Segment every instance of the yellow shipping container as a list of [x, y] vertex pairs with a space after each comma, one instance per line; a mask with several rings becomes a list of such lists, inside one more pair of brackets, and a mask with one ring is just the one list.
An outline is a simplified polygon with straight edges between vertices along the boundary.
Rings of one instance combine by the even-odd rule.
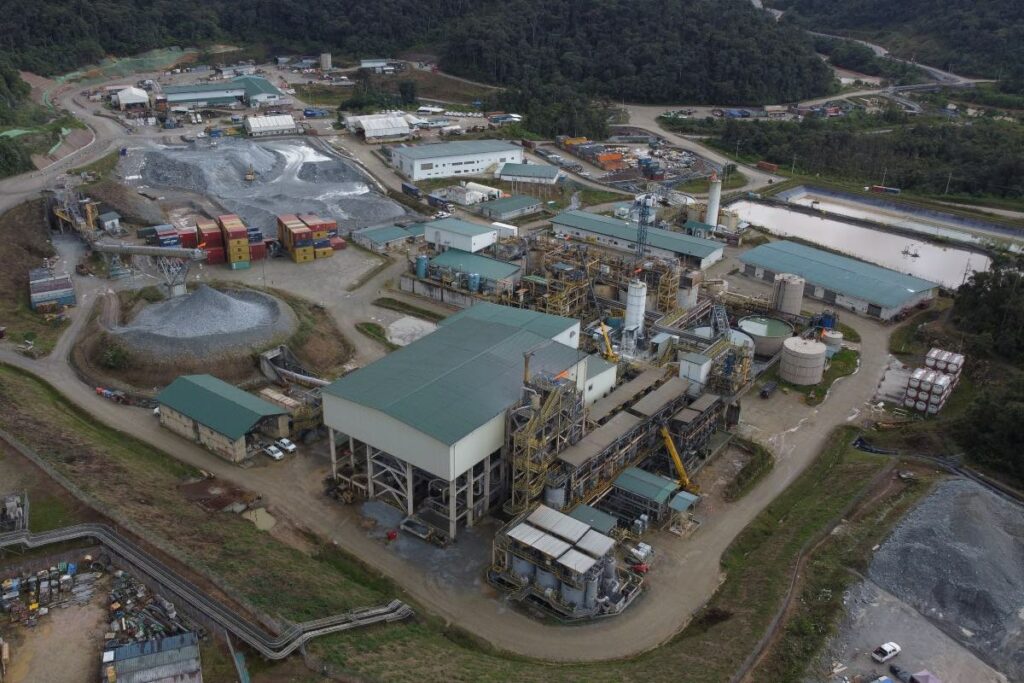
[[313, 247], [298, 247], [291, 250], [292, 259], [297, 263], [313, 261], [315, 257], [315, 251]]
[[315, 249], [315, 258], [318, 259], [331, 257], [335, 251], [331, 248], [323, 248], [321, 249]]
[[225, 246], [226, 250], [230, 251], [237, 249], [242, 250], [240, 249], [248, 250], [249, 246], [248, 238], [242, 238], [238, 239], [227, 240]]
[[329, 236], [326, 230], [321, 231], [313, 231], [313, 239], [325, 239]]
[[227, 250], [225, 253], [226, 260], [230, 262], [250, 260], [250, 251], [247, 249], [235, 249]]

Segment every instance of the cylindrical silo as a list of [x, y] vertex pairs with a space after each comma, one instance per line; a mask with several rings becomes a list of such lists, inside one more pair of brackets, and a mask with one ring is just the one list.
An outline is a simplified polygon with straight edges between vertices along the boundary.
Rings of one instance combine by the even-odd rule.
[[571, 584], [566, 582], [562, 582], [560, 590], [562, 601], [568, 605], [575, 607], [580, 606], [584, 604], [584, 589], [576, 587]]
[[468, 276], [468, 288], [470, 292], [478, 292], [480, 289], [480, 283], [481, 281], [479, 273], [470, 273]]
[[566, 491], [564, 485], [559, 486], [547, 484], [544, 490], [544, 504], [556, 510], [560, 510], [565, 506], [566, 500]]
[[823, 331], [821, 338], [821, 340], [830, 350], [837, 351], [841, 348], [844, 337], [842, 332], [834, 329]]
[[772, 357], [782, 349], [783, 342], [793, 334], [793, 326], [780, 319], [763, 316], [747, 316], [738, 321], [737, 327], [754, 341], [755, 354], [764, 357]]
[[638, 330], [637, 334], [638, 338], [643, 329], [646, 302], [647, 286], [642, 282], [638, 280], [634, 280], [629, 283], [627, 295], [627, 304], [625, 316], [624, 329], [629, 330], [636, 328]]
[[717, 227], [721, 202], [722, 182], [717, 176], [717, 174], [712, 174], [710, 183], [707, 209], [704, 222], [713, 227]]
[[800, 315], [801, 311], [805, 284], [805, 279], [797, 275], [786, 273], [780, 273], [774, 279], [772, 300], [774, 309], [780, 312], [791, 315]]
[[524, 582], [528, 582], [533, 578], [536, 568], [534, 564], [527, 560], [512, 554], [512, 565], [511, 567], [512, 573]]
[[593, 608], [596, 603], [600, 579], [601, 578], [597, 575], [586, 578], [584, 605], [588, 608]]
[[424, 279], [427, 277], [428, 270], [429, 258], [427, 255], [419, 255], [416, 259], [415, 270], [417, 278]]
[[784, 341], [780, 362], [779, 376], [784, 381], [801, 386], [814, 385], [820, 383], [823, 377], [827, 348], [823, 343], [813, 340], [796, 337], [790, 337]]

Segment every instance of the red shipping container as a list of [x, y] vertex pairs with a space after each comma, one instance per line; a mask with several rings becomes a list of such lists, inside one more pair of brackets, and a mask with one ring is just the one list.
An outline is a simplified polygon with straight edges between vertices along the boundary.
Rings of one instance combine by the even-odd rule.
[[203, 250], [207, 252], [207, 263], [213, 265], [225, 263], [225, 253], [223, 247], [208, 247]]
[[177, 231], [183, 248], [195, 248], [198, 243], [198, 238], [196, 230], [193, 228], [188, 228]]
[[328, 221], [314, 214], [304, 214], [299, 216], [301, 221], [314, 232], [320, 232], [328, 230]]
[[250, 257], [250, 261], [255, 261], [265, 259], [267, 254], [266, 244], [262, 242], [257, 243], [252, 243], [249, 245]]
[[210, 247], [223, 247], [223, 238], [220, 230], [215, 228], [212, 232], [201, 231], [200, 233], [199, 242], [204, 245]]
[[347, 248], [347, 243], [343, 238], [339, 237], [331, 237], [330, 240], [330, 245], [333, 250], [341, 250]]

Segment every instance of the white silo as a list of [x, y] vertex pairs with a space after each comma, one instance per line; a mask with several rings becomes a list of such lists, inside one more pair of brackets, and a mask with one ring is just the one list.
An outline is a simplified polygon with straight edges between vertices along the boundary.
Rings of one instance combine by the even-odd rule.
[[629, 283], [627, 294], [627, 303], [622, 335], [622, 354], [630, 358], [635, 354], [638, 341], [643, 335], [647, 288], [646, 284], [638, 280], [634, 280]]
[[790, 337], [784, 341], [780, 362], [779, 375], [781, 379], [792, 384], [802, 386], [814, 385], [821, 382], [824, 372], [827, 347], [819, 341], [797, 337]]
[[774, 310], [790, 315], [801, 315], [802, 303], [805, 286], [805, 280], [800, 276], [788, 273], [781, 273], [776, 275], [773, 285], [772, 305]]
[[718, 223], [722, 189], [722, 181], [718, 178], [717, 173], [712, 173], [710, 180], [707, 208], [704, 222], [716, 228]]
[[320, 67], [322, 71], [330, 71], [332, 68], [332, 57], [331, 53], [320, 53]]

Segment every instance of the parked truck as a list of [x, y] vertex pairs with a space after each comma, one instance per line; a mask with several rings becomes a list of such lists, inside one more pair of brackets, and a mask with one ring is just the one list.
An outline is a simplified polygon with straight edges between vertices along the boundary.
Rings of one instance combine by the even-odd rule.
[[420, 198], [422, 193], [418, 187], [409, 183], [401, 183], [401, 189], [404, 194], [417, 198]]

